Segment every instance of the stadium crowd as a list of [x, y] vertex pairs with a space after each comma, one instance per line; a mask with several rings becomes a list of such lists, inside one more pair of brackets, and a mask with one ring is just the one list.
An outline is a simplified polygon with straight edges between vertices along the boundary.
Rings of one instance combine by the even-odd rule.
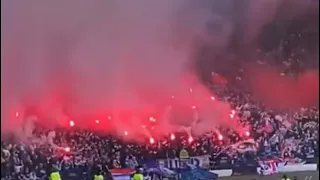
[[[245, 163], [265, 158], [276, 157], [294, 162], [308, 161], [318, 156], [319, 130], [319, 107], [301, 107], [298, 111], [275, 110], [265, 107], [252, 99], [252, 95], [248, 92], [238, 90], [238, 86], [233, 87], [232, 84], [210, 84], [209, 88], [218, 93], [220, 100], [228, 101], [236, 111], [233, 115], [238, 116], [241, 124], [251, 127], [246, 137], [241, 136], [231, 129], [220, 129], [221, 135], [210, 132], [202, 136], [194, 137], [193, 142], [188, 142], [188, 136], [179, 133], [175, 135], [175, 140], [170, 140], [170, 136], [158, 142], [141, 144], [125, 142], [111, 135], [103, 135], [77, 128], [67, 130], [63, 129], [44, 129], [39, 127], [34, 131], [35, 136], [47, 136], [50, 132], [55, 134], [53, 141], [57, 146], [66, 148], [55, 148], [48, 144], [26, 144], [2, 138], [1, 145], [1, 179], [12, 180], [30, 180], [45, 179], [48, 173], [54, 169], [60, 170], [62, 175], [83, 174], [83, 179], [89, 179], [96, 165], [101, 165], [109, 173], [111, 169], [124, 168], [133, 168], [149, 160], [174, 158], [178, 157], [179, 151], [183, 148], [187, 150], [190, 156], [210, 155], [210, 162], [205, 168], [214, 169], [224, 165], [228, 166], [238, 162]], [[276, 48], [265, 50], [258, 50], [259, 58], [256, 63], [262, 65], [275, 64], [283, 69], [281, 75], [289, 76], [302, 71], [302, 69], [314, 68], [318, 67], [318, 52], [308, 44], [310, 38], [315, 39], [309, 33], [299, 31], [286, 33], [278, 45], [272, 45]], [[235, 82], [242, 81], [244, 77], [241, 77], [241, 69], [237, 75], [233, 77]]]

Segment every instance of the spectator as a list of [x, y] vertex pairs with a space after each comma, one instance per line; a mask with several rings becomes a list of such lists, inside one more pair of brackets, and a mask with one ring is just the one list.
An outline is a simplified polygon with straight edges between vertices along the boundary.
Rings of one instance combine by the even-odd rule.
[[[235, 110], [235, 115], [241, 125], [250, 127], [249, 136], [243, 137], [233, 129], [219, 128], [221, 135], [211, 131], [196, 137], [189, 144], [186, 134], [174, 134], [179, 143], [174, 143], [168, 138], [161, 139], [158, 144], [126, 142], [112, 135], [103, 136], [93, 131], [74, 128], [70, 130], [60, 129], [49, 129], [39, 126], [35, 128], [34, 136], [52, 140], [45, 143], [41, 141], [29, 142], [25, 144], [15, 141], [11, 138], [3, 138], [1, 144], [1, 180], [44, 180], [50, 173], [60, 171], [62, 177], [89, 179], [96, 175], [105, 175], [106, 179], [113, 179], [109, 169], [124, 168], [129, 168], [133, 169], [143, 162], [150, 159], [164, 159], [178, 157], [178, 152], [183, 148], [187, 149], [190, 156], [210, 155], [210, 168], [221, 167], [231, 164], [247, 164], [261, 160], [276, 157], [292, 162], [310, 161], [319, 156], [319, 111], [318, 107], [310, 108], [301, 107], [301, 109], [294, 112], [287, 110], [278, 110], [267, 108], [260, 102], [255, 101], [252, 94], [245, 88], [241, 88], [241, 83], [245, 83], [245, 69], [237, 66], [235, 74], [233, 70], [225, 79], [216, 72], [212, 73], [222, 83], [206, 82], [209, 88], [218, 94], [217, 99], [228, 102]], [[318, 44], [313, 42], [319, 36], [311, 32], [306, 32], [299, 26], [292, 25], [285, 33], [281, 32], [275, 41], [269, 33], [263, 37], [272, 41], [268, 48], [263, 48], [251, 53], [258, 57], [255, 63], [262, 66], [275, 66], [282, 71], [279, 75], [294, 77], [306, 70], [318, 68]], [[226, 79], [230, 80], [230, 83], [225, 83]], [[69, 146], [68, 148], [60, 148]]]

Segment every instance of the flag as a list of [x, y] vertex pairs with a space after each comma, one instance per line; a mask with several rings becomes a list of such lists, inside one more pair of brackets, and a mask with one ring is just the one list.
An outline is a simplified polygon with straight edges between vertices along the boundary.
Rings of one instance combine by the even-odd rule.
[[257, 146], [256, 142], [252, 139], [248, 139], [248, 140], [238, 142], [238, 143], [232, 145], [231, 147], [236, 150], [240, 153], [249, 152], [255, 151], [257, 150]]

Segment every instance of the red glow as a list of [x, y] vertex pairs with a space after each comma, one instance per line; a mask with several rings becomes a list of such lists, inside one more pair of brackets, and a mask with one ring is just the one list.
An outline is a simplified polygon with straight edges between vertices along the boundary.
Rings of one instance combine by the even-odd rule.
[[175, 139], [175, 135], [173, 134], [172, 133], [170, 137], [172, 141], [173, 140]]
[[234, 118], [234, 114], [230, 114], [229, 116], [232, 120]]
[[75, 124], [74, 121], [70, 120], [69, 124], [72, 128]]
[[[181, 126], [191, 126], [191, 122], [190, 119], [193, 119], [195, 115], [195, 111], [199, 110], [196, 115], [200, 117], [202, 108], [209, 109], [207, 102], [214, 111], [217, 111], [211, 114], [220, 113], [222, 117], [218, 120], [214, 118], [208, 117], [213, 124], [214, 121], [224, 121], [229, 120], [230, 123], [236, 124], [236, 121], [231, 121], [228, 116], [232, 109], [228, 106], [222, 106], [220, 102], [212, 95], [208, 93], [202, 94], [199, 100], [189, 93], [188, 92], [188, 86], [186, 89], [187, 94], [186, 96], [169, 92], [160, 97], [150, 97], [150, 105], [140, 107], [136, 109], [134, 108], [123, 106], [118, 106], [115, 108], [109, 108], [108, 106], [101, 108], [93, 109], [89, 112], [79, 112], [68, 114], [61, 114], [58, 121], [53, 123], [57, 123], [57, 126], [69, 129], [77, 128], [95, 130], [102, 133], [112, 133], [126, 140], [132, 140], [137, 141], [140, 143], [148, 143], [150, 137], [153, 137], [157, 142], [165, 137], [170, 141], [181, 138], [175, 137], [176, 132], [180, 132]], [[45, 105], [40, 105], [39, 110], [36, 109], [40, 116], [46, 116], [51, 113], [51, 106], [56, 106], [44, 102]], [[16, 111], [11, 112], [11, 118], [16, 119], [15, 116], [24, 117], [25, 113], [19, 109], [13, 108]], [[191, 132], [186, 132], [184, 139], [186, 143], [195, 141]], [[193, 92], [198, 96], [202, 91], [197, 90]], [[39, 123], [49, 124], [40, 120]], [[123, 99], [123, 104], [126, 104], [126, 99]], [[167, 119], [174, 119], [174, 121], [167, 121]], [[77, 121], [77, 125], [75, 124], [75, 120]]]
[[66, 152], [70, 152], [70, 147], [66, 147], [65, 150]]
[[221, 140], [219, 141], [223, 140], [223, 136], [221, 134], [219, 135], [218, 136], [218, 140]]
[[[260, 66], [258, 67], [250, 67], [250, 71], [246, 72], [247, 74], [249, 84], [250, 83], [252, 94], [264, 104], [268, 107], [284, 109], [290, 109], [303, 107], [316, 106], [319, 104], [319, 72], [316, 70], [310, 70], [306, 71], [295, 78], [288, 76], [279, 76], [279, 72], [278, 69], [267, 66]], [[251, 75], [254, 74], [254, 76]]]
[[156, 122], [156, 119], [153, 117], [149, 117], [149, 121], [154, 122]]
[[155, 142], [153, 138], [150, 138], [149, 140], [150, 144], [154, 144], [154, 142]]
[[227, 84], [227, 82], [226, 78], [221, 75], [218, 74], [214, 72], [211, 73], [212, 78], [212, 82], [215, 84]]

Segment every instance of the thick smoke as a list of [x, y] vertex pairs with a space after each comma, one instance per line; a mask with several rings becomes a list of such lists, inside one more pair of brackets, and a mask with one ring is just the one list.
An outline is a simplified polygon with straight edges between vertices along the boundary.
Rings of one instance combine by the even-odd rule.
[[[174, 96], [174, 103], [191, 107], [196, 104], [203, 123], [208, 126], [202, 131], [207, 130], [209, 126], [219, 125], [226, 120], [230, 108], [227, 104], [215, 101], [209, 101], [212, 95], [195, 77], [193, 66], [199, 44], [210, 44], [214, 53], [224, 51], [227, 47], [231, 38], [239, 28], [239, 24], [249, 30], [242, 36], [247, 39], [253, 39], [263, 24], [269, 20], [262, 17], [272, 11], [260, 13], [252, 10], [258, 6], [262, 7], [265, 1], [246, 1], [247, 7], [239, 10], [240, 14], [232, 14], [237, 3], [232, 1], [160, 0], [138, 0], [134, 1], [114, 0], [96, 0], [92, 1], [82, 0], [28, 1], [18, 0], [12, 1], [6, 0], [1, 2], [1, 93], [2, 129], [13, 130], [22, 126], [23, 118], [15, 119], [12, 115], [15, 111], [23, 109], [27, 105], [35, 105], [40, 107], [52, 124], [58, 124], [67, 119], [64, 114], [76, 116], [106, 112], [113, 112], [114, 118], [123, 111], [138, 112], [156, 109], [159, 119], [164, 119], [161, 126], [164, 134], [170, 130], [169, 125], [171, 121], [169, 107], [173, 100], [170, 96]], [[121, 131], [140, 122], [139, 117], [133, 117], [115, 123], [117, 127]], [[258, 25], [255, 21], [251, 23], [246, 21], [252, 17], [261, 17]], [[279, 1], [273, 1], [269, 9], [276, 10]], [[190, 87], [194, 88], [190, 96]], [[248, 34], [254, 34], [249, 38]], [[187, 119], [191, 122], [195, 119]]]
[[[219, 18], [201, 3], [192, 0], [186, 1], [157, 0], [119, 1], [114, 0], [102, 1], [78, 1], [54, 1], [50, 2], [36, 1], [31, 2], [19, 1], [2, 1], [2, 27], [1, 31], [2, 71], [2, 122], [4, 128], [15, 129], [23, 120], [12, 119], [11, 114], [26, 104], [40, 106], [45, 113], [51, 115], [50, 119], [58, 123], [63, 120], [60, 109], [66, 109], [69, 114], [76, 115], [96, 113], [107, 111], [116, 114], [125, 111], [140, 111], [162, 107], [164, 112], [171, 100], [170, 96], [175, 96], [179, 104], [189, 104], [190, 108], [193, 102], [189, 100], [191, 83], [188, 76], [194, 76], [192, 72], [192, 63], [196, 47], [196, 41], [208, 39], [207, 25], [212, 19]], [[193, 97], [199, 101], [203, 101], [212, 95], [202, 87], [197, 89], [202, 93], [194, 93]], [[226, 41], [231, 32], [229, 29], [224, 36], [216, 37], [218, 47]], [[224, 112], [228, 110], [228, 105], [223, 105]], [[134, 117], [127, 121], [137, 122]], [[219, 117], [218, 113], [213, 117]]]
[[296, 77], [288, 77], [279, 75], [279, 71], [272, 68], [262, 68], [257, 67], [253, 68], [248, 72], [248, 76], [254, 74], [255, 76], [247, 77], [250, 82], [250, 87], [252, 88], [254, 97], [258, 100], [264, 103], [266, 106], [281, 109], [298, 109], [302, 107], [308, 107], [317, 106], [319, 102], [319, 74], [318, 70], [309, 70], [303, 73]]

